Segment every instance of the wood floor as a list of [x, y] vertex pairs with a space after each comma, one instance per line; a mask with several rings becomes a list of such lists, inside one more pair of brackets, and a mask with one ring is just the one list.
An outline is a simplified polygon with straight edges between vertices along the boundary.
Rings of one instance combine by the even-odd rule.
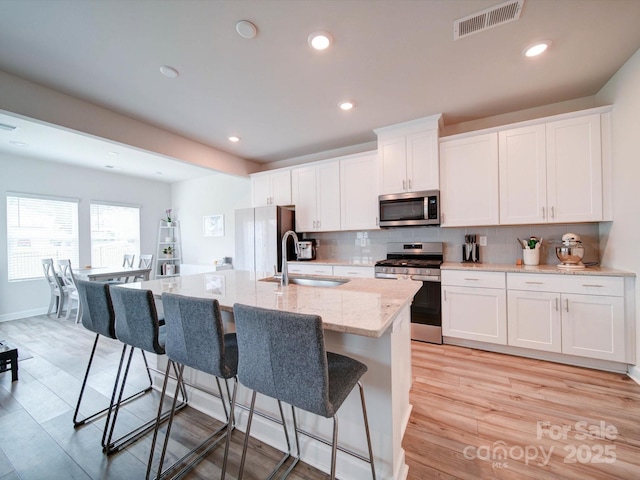
[[[413, 411], [403, 444], [409, 467], [409, 479], [640, 479], [640, 387], [626, 376], [462, 348], [413, 342]], [[73, 411], [94, 335], [70, 321], [41, 316], [0, 323], [0, 338], [12, 341], [20, 346], [20, 381], [11, 383], [11, 372], [0, 373], [0, 480], [113, 479], [144, 479], [151, 436], [108, 458], [100, 452], [101, 421], [74, 430], [72, 423]], [[87, 396], [88, 408], [106, 404], [121, 347], [118, 342], [101, 338]], [[178, 452], [191, 444], [216, 425], [216, 421], [188, 407], [177, 416], [170, 452]], [[264, 478], [280, 453], [251, 439], [252, 449], [245, 478]], [[122, 416], [123, 428], [154, 416], [155, 394], [134, 402]], [[217, 449], [184, 479], [218, 478], [222, 449]], [[234, 434], [227, 478], [234, 479], [238, 469], [243, 434]], [[328, 476], [306, 465], [299, 465], [289, 478], [313, 480]], [[144, 377], [138, 376], [133, 380], [142, 386]]]

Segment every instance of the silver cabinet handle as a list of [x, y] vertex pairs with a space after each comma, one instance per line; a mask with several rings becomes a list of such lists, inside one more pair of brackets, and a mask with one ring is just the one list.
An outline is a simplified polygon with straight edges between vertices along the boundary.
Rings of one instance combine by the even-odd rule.
[[543, 219], [547, 218], [545, 216], [545, 208], [543, 205], [542, 210], [542, 219]]
[[555, 299], [555, 311], [558, 311], [559, 307], [559, 301], [557, 297]]
[[412, 184], [411, 179], [408, 179], [408, 189], [411, 190], [412, 188]]
[[480, 279], [474, 278], [464, 278], [465, 281], [477, 281]]
[[376, 227], [377, 226], [379, 226], [379, 219], [376, 215], [375, 220]]
[[321, 222], [319, 219], [317, 222], [317, 228], [320, 228], [321, 226]]
[[568, 299], [565, 299], [565, 308], [568, 313], [569, 311], [569, 303]]
[[403, 191], [406, 190], [406, 180], [403, 180], [402, 183], [402, 187]]
[[600, 288], [604, 287], [604, 285], [594, 284], [583, 284], [583, 287], [596, 287]]
[[552, 206], [551, 209], [551, 217], [552, 219], [555, 218], [555, 213], [554, 206]]
[[524, 282], [527, 284], [536, 285], [542, 285], [545, 283], [541, 282], [537, 282], [529, 281]]
[[443, 291], [444, 297], [444, 301], [447, 301], [447, 291], [445, 290]]

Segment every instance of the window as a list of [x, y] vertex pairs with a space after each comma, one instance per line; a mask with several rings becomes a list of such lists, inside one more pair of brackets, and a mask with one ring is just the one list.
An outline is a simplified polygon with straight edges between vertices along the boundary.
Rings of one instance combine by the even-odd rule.
[[41, 258], [53, 258], [55, 262], [60, 259], [69, 259], [73, 266], [77, 266], [79, 254], [78, 227], [78, 200], [37, 196], [33, 195], [7, 193], [7, 236], [8, 258], [8, 280], [12, 281], [39, 278], [43, 277]]
[[121, 265], [125, 254], [133, 254], [139, 257], [140, 247], [140, 211], [139, 207], [92, 203], [90, 207], [91, 231], [91, 267], [97, 267]]

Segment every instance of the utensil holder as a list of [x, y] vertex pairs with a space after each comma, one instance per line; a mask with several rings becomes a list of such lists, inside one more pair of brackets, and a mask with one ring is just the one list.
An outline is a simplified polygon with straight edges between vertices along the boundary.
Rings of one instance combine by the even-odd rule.
[[531, 266], [535, 266], [539, 265], [540, 255], [540, 249], [523, 249], [523, 261], [524, 265]]

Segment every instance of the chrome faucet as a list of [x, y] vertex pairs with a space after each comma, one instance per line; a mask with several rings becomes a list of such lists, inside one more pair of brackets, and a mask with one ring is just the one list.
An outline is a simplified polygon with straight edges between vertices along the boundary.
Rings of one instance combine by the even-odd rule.
[[288, 272], [287, 261], [287, 242], [289, 237], [293, 237], [294, 241], [294, 246], [296, 254], [298, 253], [298, 244], [299, 240], [296, 233], [290, 229], [289, 231], [285, 232], [282, 238], [282, 242], [281, 251], [282, 257], [281, 280], [281, 285], [285, 286], [289, 284]]

